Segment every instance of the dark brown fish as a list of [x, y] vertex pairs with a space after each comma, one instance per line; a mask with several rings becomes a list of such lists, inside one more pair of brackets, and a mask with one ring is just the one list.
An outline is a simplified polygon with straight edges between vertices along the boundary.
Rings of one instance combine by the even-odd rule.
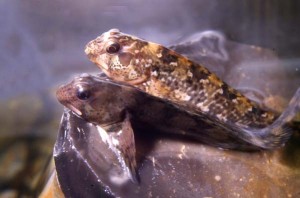
[[276, 148], [285, 143], [292, 133], [286, 123], [291, 121], [300, 107], [300, 89], [298, 90], [287, 109], [283, 112], [281, 116], [268, 126], [263, 129], [238, 127], [235, 125], [226, 125], [218, 120], [215, 120], [208, 117], [190, 112], [167, 101], [150, 95], [131, 86], [114, 82], [102, 76], [94, 76], [85, 74], [80, 77], [76, 78], [70, 83], [59, 88], [57, 92], [57, 97], [60, 102], [78, 115], [87, 121], [97, 125], [101, 136], [108, 144], [120, 157], [120, 161], [124, 162], [124, 168], [133, 181], [138, 182], [138, 176], [136, 170], [134, 134], [131, 124], [132, 120], [139, 122], [164, 132], [187, 136], [191, 137], [204, 143], [221, 148], [245, 150], [246, 149], [271, 149]]

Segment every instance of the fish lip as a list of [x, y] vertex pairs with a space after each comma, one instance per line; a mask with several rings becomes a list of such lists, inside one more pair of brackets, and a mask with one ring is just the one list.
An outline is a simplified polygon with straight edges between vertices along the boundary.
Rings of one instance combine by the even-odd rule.
[[67, 109], [68, 108], [77, 115], [80, 116], [82, 116], [82, 112], [72, 105], [70, 104], [66, 104]]
[[99, 68], [108, 72], [109, 69], [108, 64], [104, 63], [106, 62], [104, 61], [98, 56], [94, 61], [95, 64], [96, 62], [96, 64]]

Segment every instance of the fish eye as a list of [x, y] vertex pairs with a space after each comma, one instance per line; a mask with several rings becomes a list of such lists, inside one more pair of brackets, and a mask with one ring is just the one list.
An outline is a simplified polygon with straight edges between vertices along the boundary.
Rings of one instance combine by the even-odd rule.
[[76, 95], [77, 95], [78, 99], [82, 100], [86, 100], [90, 98], [91, 94], [91, 93], [90, 89], [83, 87], [78, 87]]
[[120, 44], [116, 42], [113, 42], [109, 44], [106, 48], [107, 53], [112, 54], [117, 53], [120, 49]]

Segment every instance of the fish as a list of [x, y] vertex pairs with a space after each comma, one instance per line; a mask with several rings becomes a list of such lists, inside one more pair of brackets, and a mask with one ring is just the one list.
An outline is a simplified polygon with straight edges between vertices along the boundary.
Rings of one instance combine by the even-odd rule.
[[272, 111], [263, 108], [259, 105], [246, 97], [237, 90], [231, 87], [214, 73], [210, 72], [207, 68], [168, 48], [162, 45], [144, 40], [135, 36], [123, 33], [116, 28], [104, 33], [87, 44], [85, 48], [85, 52], [90, 60], [98, 66], [107, 76], [115, 81], [121, 82], [132, 85], [139, 89], [144, 91], [151, 95], [167, 100], [196, 113], [224, 123], [230, 125], [247, 128], [264, 128], [273, 122], [279, 115]]
[[293, 131], [290, 129], [288, 124], [300, 109], [300, 89], [297, 90], [289, 105], [281, 115], [271, 124], [263, 128], [258, 128], [240, 127], [236, 125], [227, 125], [219, 121], [206, 116], [189, 111], [166, 100], [151, 95], [131, 85], [113, 81], [103, 74], [95, 75], [83, 74], [78, 77], [74, 78], [71, 82], [58, 88], [56, 94], [58, 101], [63, 105], [75, 113], [79, 117], [96, 126], [101, 137], [118, 156], [125, 172], [134, 183], [139, 183], [134, 134], [137, 132], [134, 129], [134, 123], [140, 123], [156, 131], [174, 135], [178, 137], [188, 137], [205, 144], [225, 149], [248, 150], [275, 149], [283, 145], [289, 138]]

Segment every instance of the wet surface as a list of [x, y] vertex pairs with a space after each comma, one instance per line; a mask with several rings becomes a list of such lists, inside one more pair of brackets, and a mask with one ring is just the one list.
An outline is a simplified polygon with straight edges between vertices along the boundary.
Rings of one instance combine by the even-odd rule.
[[[125, 177], [118, 159], [110, 149], [102, 142], [97, 129], [66, 110], [64, 114], [55, 148], [54, 155], [59, 182], [66, 197], [78, 197], [85, 196], [94, 197], [100, 194], [104, 196], [131, 197], [154, 197], [158, 196], [185, 197], [255, 197], [259, 196], [274, 197], [297, 197], [300, 193], [298, 186], [300, 185], [300, 162], [297, 157], [300, 151], [299, 142], [300, 138], [296, 136], [285, 147], [276, 151], [266, 152], [248, 152], [226, 151], [204, 145], [191, 141], [174, 137], [156, 136], [151, 129], [137, 126], [136, 140], [139, 163], [139, 172], [141, 181], [139, 185], [133, 183]], [[293, 149], [293, 156], [288, 152]]]

